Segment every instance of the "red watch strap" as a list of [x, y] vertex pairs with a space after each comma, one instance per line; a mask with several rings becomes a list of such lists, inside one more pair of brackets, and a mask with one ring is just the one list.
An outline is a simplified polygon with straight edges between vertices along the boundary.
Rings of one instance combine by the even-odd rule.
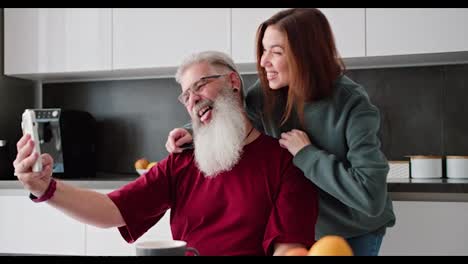
[[47, 189], [44, 194], [40, 197], [39, 198], [30, 193], [30, 195], [29, 196], [32, 201], [37, 203], [49, 200], [54, 194], [56, 190], [56, 181], [52, 178]]

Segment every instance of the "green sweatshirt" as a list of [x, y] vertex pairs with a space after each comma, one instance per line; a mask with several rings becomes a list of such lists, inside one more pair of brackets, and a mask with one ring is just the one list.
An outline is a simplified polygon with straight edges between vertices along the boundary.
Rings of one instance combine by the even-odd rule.
[[[392, 202], [388, 194], [386, 179], [389, 168], [387, 160], [380, 148], [380, 141], [377, 135], [380, 124], [379, 110], [371, 103], [365, 90], [346, 76], [342, 76], [336, 82], [334, 95], [328, 99], [313, 103], [306, 103], [304, 111], [305, 126], [304, 130], [308, 135], [312, 144], [305, 147], [297, 153], [293, 160], [294, 164], [301, 169], [307, 178], [319, 188], [319, 216], [316, 228], [316, 240], [325, 235], [339, 235], [347, 238], [370, 233], [385, 233], [386, 228], [395, 225], [395, 216], [393, 211]], [[277, 138], [281, 138], [281, 134], [294, 128], [301, 129], [297, 117], [293, 116], [285, 125], [278, 127], [286, 100], [286, 93], [282, 92], [282, 96], [278, 102], [274, 120], [268, 121], [263, 114], [263, 97], [259, 80], [246, 92], [245, 105], [249, 115], [257, 128], [261, 129], [267, 134]]]

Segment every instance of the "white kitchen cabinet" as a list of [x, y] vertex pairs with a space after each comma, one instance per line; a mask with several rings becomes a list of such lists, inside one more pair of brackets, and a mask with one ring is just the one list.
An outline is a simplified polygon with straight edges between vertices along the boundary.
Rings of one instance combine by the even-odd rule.
[[232, 57], [235, 63], [255, 63], [256, 59], [256, 32], [259, 25], [274, 14], [285, 8], [232, 8], [232, 27], [231, 25], [232, 33]]
[[[166, 77], [173, 78], [176, 68], [188, 54], [203, 50], [218, 50], [231, 54], [242, 73], [255, 73], [255, 34], [260, 23], [284, 8], [86, 8], [4, 8], [4, 74], [22, 78], [56, 82], [111, 79]], [[465, 63], [468, 59], [468, 30], [463, 29], [468, 23], [468, 8], [439, 8], [433, 9], [405, 8], [319, 8], [327, 17], [333, 30], [338, 50], [349, 68], [361, 68], [398, 65], [429, 65], [458, 62]], [[392, 56], [413, 54], [429, 56]]]
[[[98, 228], [88, 225], [86, 227], [86, 255], [91, 256], [128, 256], [135, 255], [135, 247], [134, 243], [131, 244], [126, 242], [120, 234], [117, 228], [106, 229]], [[172, 236], [169, 221], [169, 212], [167, 212], [159, 222], [149, 230], [141, 237], [136, 241], [155, 240], [172, 240]]]
[[113, 70], [171, 67], [177, 67], [188, 54], [204, 50], [216, 50], [230, 53], [230, 10], [226, 8], [201, 8], [197, 9], [181, 8], [152, 8], [142, 9], [114, 8], [113, 13]]
[[468, 216], [468, 203], [464, 202], [437, 202], [415, 201], [393, 201], [394, 210], [396, 217], [396, 225], [388, 229], [383, 241], [381, 248], [380, 255], [466, 255], [468, 252], [468, 230], [467, 226]]
[[337, 46], [338, 51], [343, 58], [362, 57], [366, 56], [365, 45], [365, 8], [320, 8], [320, 9], [328, 19], [335, 37], [335, 41]]
[[[84, 224], [72, 218], [46, 203], [34, 203], [28, 197], [28, 191], [16, 189], [1, 189], [0, 194], [0, 253], [46, 254], [90, 256], [130, 256], [135, 255], [135, 246], [126, 242], [120, 234], [117, 228], [104, 229]], [[168, 210], [158, 223], [146, 232], [138, 241], [153, 240], [172, 240], [170, 225], [170, 210]], [[95, 189], [99, 192], [106, 193], [113, 191], [109, 189]]]
[[4, 8], [4, 15], [4, 71], [5, 75], [40, 74], [71, 72], [81, 72], [111, 70], [111, 56], [112, 52], [111, 33], [111, 8]]
[[[328, 19], [335, 37], [337, 48], [343, 58], [365, 56], [365, 8], [319, 8]], [[233, 58], [236, 63], [255, 63], [255, 59], [256, 31], [261, 22], [267, 19], [277, 12], [286, 8], [232, 8], [232, 54]]]
[[453, 52], [460, 51], [468, 51], [468, 31], [465, 26], [468, 25], [468, 8], [366, 8], [367, 56], [374, 56], [401, 55], [413, 54]]
[[[135, 248], [134, 243], [132, 244], [127, 243], [120, 234], [117, 228], [103, 229], [88, 225], [86, 225], [86, 255], [91, 256], [130, 256], [135, 255]], [[150, 229], [141, 237], [136, 241], [153, 240], [172, 240], [172, 235], [169, 222], [170, 216], [170, 209], [160, 220], [157, 224]], [[96, 190], [100, 192], [107, 193], [112, 190]]]
[[[25, 190], [24, 193], [17, 195], [0, 195], [0, 253], [54, 254], [67, 255], [85, 255], [85, 225], [65, 215], [56, 209], [45, 203], [34, 203], [28, 198], [28, 194]], [[9, 190], [1, 190], [4, 192]], [[18, 190], [13, 191], [18, 192]]]

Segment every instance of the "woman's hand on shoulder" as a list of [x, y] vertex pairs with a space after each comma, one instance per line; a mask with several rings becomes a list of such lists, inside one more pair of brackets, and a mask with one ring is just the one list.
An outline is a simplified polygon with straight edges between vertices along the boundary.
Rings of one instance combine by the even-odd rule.
[[303, 131], [296, 129], [290, 130], [292, 131], [282, 133], [281, 135], [281, 139], [279, 139], [280, 146], [287, 149], [294, 156], [303, 148], [311, 144], [311, 142], [307, 134]]

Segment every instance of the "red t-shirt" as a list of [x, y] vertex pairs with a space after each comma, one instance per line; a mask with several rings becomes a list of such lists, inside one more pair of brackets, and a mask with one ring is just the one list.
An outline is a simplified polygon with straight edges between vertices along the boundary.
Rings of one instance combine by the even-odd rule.
[[119, 209], [127, 226], [119, 227], [120, 233], [127, 242], [134, 242], [163, 217], [167, 209], [171, 208], [170, 222], [173, 239], [186, 241], [188, 245], [197, 249], [201, 255], [272, 255], [274, 243], [302, 243], [310, 247], [314, 242], [316, 221], [318, 213], [318, 196], [316, 188], [292, 162], [292, 156], [287, 150], [280, 147], [277, 140], [263, 134], [244, 148], [241, 161], [230, 171], [222, 173], [213, 178], [205, 178], [203, 173], [196, 167], [193, 151], [185, 151], [180, 154], [172, 154], [160, 162], [147, 173], [134, 181], [108, 194]]

